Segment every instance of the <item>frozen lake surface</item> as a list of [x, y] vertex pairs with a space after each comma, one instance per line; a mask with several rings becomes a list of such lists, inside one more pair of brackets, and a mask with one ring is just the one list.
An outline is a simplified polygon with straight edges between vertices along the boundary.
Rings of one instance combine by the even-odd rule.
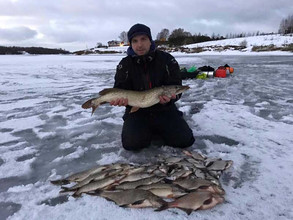
[[155, 213], [152, 209], [129, 209], [121, 208], [102, 198], [85, 195], [78, 199], [59, 194], [59, 188], [51, 184], [49, 180], [60, 178], [67, 174], [83, 170], [98, 164], [121, 162], [144, 163], [158, 154], [181, 154], [180, 150], [165, 146], [161, 147], [152, 146], [139, 153], [131, 153], [122, 149], [120, 138], [124, 108], [105, 105], [98, 108], [92, 118], [90, 110], [81, 109], [81, 104], [88, 99], [96, 96], [98, 91], [113, 86], [116, 66], [123, 56], [119, 55], [95, 56], [57, 56], [0, 56], [0, 215], [0, 219], [93, 219], [161, 219], [293, 219], [293, 191], [292, 187], [293, 177], [293, 56], [218, 56], [176, 55], [179, 65], [189, 67], [194, 65], [198, 67], [206, 65], [217, 67], [226, 63], [235, 68], [234, 76], [225, 79], [191, 80], [184, 80], [182, 84], [187, 84], [191, 87], [177, 103], [194, 133], [197, 142], [188, 150], [196, 150], [210, 157], [217, 157], [234, 161], [233, 166], [223, 174], [221, 182], [226, 192], [226, 202], [210, 210], [194, 212], [188, 217], [184, 211], [174, 209]]

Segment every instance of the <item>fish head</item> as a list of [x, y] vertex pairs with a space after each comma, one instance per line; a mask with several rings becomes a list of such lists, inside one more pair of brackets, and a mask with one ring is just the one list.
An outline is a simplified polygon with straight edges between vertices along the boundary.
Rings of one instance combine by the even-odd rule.
[[224, 202], [224, 198], [221, 196], [217, 194], [212, 194], [212, 196], [208, 199], [205, 201], [204, 201], [203, 205], [198, 209], [203, 210], [212, 208], [218, 204], [222, 203]]
[[169, 85], [171, 86], [163, 86], [163, 95], [170, 96], [174, 94], [177, 95], [182, 93], [190, 88], [189, 86], [173, 85]]
[[212, 185], [206, 186], [207, 185], [201, 186], [197, 189], [197, 191], [201, 191], [206, 192], [204, 191], [210, 192], [215, 194], [224, 195], [225, 193], [224, 188], [223, 190], [220, 186], [216, 186], [218, 185], [212, 183]]
[[225, 190], [221, 187], [215, 184], [212, 185], [212, 186], [216, 194], [223, 195], [225, 194]]
[[233, 161], [232, 160], [228, 160], [227, 163], [226, 167], [224, 168], [226, 169], [230, 168], [233, 164]]

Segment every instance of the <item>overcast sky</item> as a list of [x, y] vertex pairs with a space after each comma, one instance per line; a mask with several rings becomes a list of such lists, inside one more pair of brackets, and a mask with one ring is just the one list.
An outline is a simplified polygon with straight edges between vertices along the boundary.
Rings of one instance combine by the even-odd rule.
[[192, 34], [198, 33], [212, 35], [213, 33], [225, 36], [230, 33], [253, 32], [277, 32], [282, 19], [293, 13], [293, 0], [188, 0], [146, 0], [142, 1], [136, 0], [27, 0], [0, 0], [0, 46], [4, 45], [27, 46], [40, 46], [54, 48], [61, 48], [72, 51], [94, 47], [98, 41], [105, 44], [110, 40], [119, 40], [119, 36], [122, 31], [128, 31], [131, 26], [136, 23], [143, 23], [147, 25], [151, 28], [153, 38], [156, 38], [158, 32], [165, 28], [169, 29], [170, 32], [177, 28], [182, 28]]

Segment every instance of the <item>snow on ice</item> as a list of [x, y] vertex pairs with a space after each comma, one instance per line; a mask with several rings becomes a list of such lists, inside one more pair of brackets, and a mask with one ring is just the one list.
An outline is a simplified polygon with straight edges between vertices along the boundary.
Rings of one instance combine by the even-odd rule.
[[128, 152], [122, 149], [120, 139], [122, 124], [123, 107], [100, 106], [92, 117], [91, 112], [81, 108], [81, 104], [86, 100], [97, 95], [98, 91], [113, 85], [116, 66], [124, 55], [70, 56], [0, 56], [0, 106], [0, 214], [0, 219], [94, 219], [239, 219], [292, 219], [293, 193], [292, 187], [293, 151], [293, 77], [292, 73], [293, 63], [292, 55], [277, 56], [273, 55], [244, 56], [194, 55], [175, 54], [179, 64], [187, 67], [208, 65], [216, 67], [227, 63], [236, 69], [234, 75], [226, 79], [184, 80], [184, 84], [190, 85], [191, 89], [183, 95], [178, 104], [194, 133], [197, 142], [188, 150], [196, 150], [210, 157], [219, 157], [234, 161], [232, 168], [225, 172], [221, 181], [226, 193], [226, 202], [210, 210], [194, 212], [189, 216], [177, 209], [155, 212], [151, 209], [128, 209], [122, 208], [102, 198], [85, 195], [78, 199], [59, 193], [59, 188], [51, 184], [50, 180], [60, 178], [67, 174], [87, 169], [97, 164], [120, 162], [144, 163], [158, 154], [180, 154], [180, 150], [165, 146], [160, 148], [153, 146], [138, 153]]

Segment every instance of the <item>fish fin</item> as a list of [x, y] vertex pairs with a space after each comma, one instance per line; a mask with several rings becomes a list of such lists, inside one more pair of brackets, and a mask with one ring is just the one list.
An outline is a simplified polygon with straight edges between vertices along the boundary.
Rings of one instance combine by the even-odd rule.
[[111, 190], [111, 191], [116, 189], [116, 186], [118, 185], [110, 185], [104, 188], [107, 190]]
[[111, 92], [113, 92], [117, 90], [117, 88], [106, 88], [102, 90], [98, 93], [98, 94], [102, 96], [103, 95], [105, 95]]
[[178, 207], [178, 209], [183, 210], [181, 211], [185, 211], [189, 216], [191, 214], [193, 210], [191, 209], [187, 209]]
[[168, 195], [167, 194], [167, 198], [174, 198], [174, 194], [172, 193]]
[[87, 194], [93, 195], [95, 195], [99, 196], [103, 190], [99, 189], [97, 189], [93, 191]]
[[60, 179], [62, 180], [54, 180], [50, 181], [52, 184], [57, 185], [65, 185], [70, 183], [71, 182], [65, 179]]
[[131, 204], [132, 205], [138, 205], [142, 204], [145, 200], [144, 198], [143, 200], [139, 200]]
[[93, 115], [98, 106], [92, 106], [92, 114], [90, 115]]
[[74, 198], [78, 198], [81, 197], [81, 193], [74, 192], [76, 193], [72, 194], [72, 195]]
[[161, 211], [165, 210], [169, 208], [169, 205], [167, 201], [166, 203], [165, 203], [161, 206], [158, 208], [154, 210], [156, 211]]
[[191, 156], [192, 158], [192, 156], [191, 152], [187, 150], [183, 150], [183, 153], [188, 156]]
[[137, 107], [133, 106], [131, 109], [130, 113], [131, 113], [135, 112], [139, 110], [139, 107]]

